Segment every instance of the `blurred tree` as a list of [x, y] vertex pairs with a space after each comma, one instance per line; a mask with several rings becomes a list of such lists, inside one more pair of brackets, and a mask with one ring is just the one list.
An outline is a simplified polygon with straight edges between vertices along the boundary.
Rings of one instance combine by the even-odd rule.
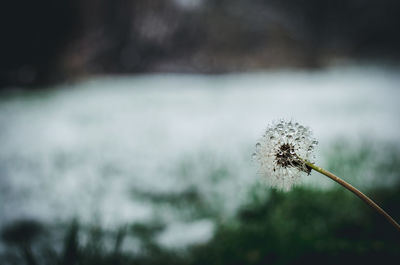
[[29, 85], [46, 83], [60, 78], [62, 74], [57, 67], [60, 56], [69, 40], [74, 37], [78, 29], [78, 6], [79, 0], [65, 0], [61, 1], [43, 0], [38, 1], [20, 0], [2, 2], [0, 10], [1, 39], [0, 46], [0, 87], [14, 85]]
[[400, 37], [397, 33], [400, 21], [397, 11], [400, 7], [400, 2], [393, 0], [372, 1], [350, 0], [325, 1], [311, 0], [292, 1], [288, 0], [186, 0], [134, 0], [61, 0], [57, 1], [45, 0], [36, 1], [16, 0], [3, 3], [0, 9], [1, 30], [0, 55], [0, 87], [42, 85], [72, 77], [90, 74], [152, 72], [156, 71], [195, 72], [220, 72], [272, 68], [285, 66], [318, 67], [328, 63], [337, 58], [384, 58], [394, 60], [400, 56]]

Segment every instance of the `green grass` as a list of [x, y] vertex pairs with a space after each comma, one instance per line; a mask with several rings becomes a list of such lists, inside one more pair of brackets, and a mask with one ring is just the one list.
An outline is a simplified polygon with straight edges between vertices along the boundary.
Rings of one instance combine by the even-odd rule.
[[[123, 264], [174, 264], [178, 265], [231, 264], [359, 264], [394, 264], [400, 257], [400, 235], [389, 223], [350, 192], [337, 185], [332, 189], [314, 189], [304, 186], [296, 188], [289, 192], [280, 192], [261, 185], [253, 185], [248, 192], [247, 200], [243, 202], [235, 217], [225, 221], [215, 217], [216, 228], [214, 237], [207, 243], [190, 247], [180, 251], [174, 251], [161, 248], [155, 241], [156, 236], [166, 228], [163, 220], [156, 220], [146, 223], [136, 223], [111, 230], [107, 230], [95, 225], [85, 226], [76, 221], [63, 224], [42, 224], [34, 220], [22, 220], [3, 227], [1, 236], [6, 249], [0, 257], [1, 264], [78, 264], [82, 265]], [[325, 154], [328, 169], [353, 182], [360, 183], [366, 173], [391, 180], [391, 184], [375, 185], [374, 182], [364, 185], [364, 191], [396, 219], [400, 221], [400, 151], [394, 146], [387, 145], [383, 154], [374, 146], [364, 144], [357, 148], [348, 150], [348, 145], [341, 143]], [[213, 217], [213, 212], [207, 210], [202, 197], [194, 190], [172, 194], [158, 194], [133, 192], [133, 197], [177, 209], [184, 212], [184, 208], [189, 208], [191, 218]], [[134, 239], [138, 244], [137, 250], [126, 248], [127, 244]], [[222, 174], [225, 178], [228, 171], [223, 169], [214, 174]], [[190, 171], [190, 163], [186, 163], [184, 170]]]

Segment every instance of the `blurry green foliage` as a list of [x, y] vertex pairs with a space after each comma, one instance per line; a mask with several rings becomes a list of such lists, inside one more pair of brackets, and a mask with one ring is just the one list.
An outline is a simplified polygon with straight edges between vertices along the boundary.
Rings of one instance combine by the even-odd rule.
[[[143, 264], [174, 264], [178, 265], [229, 264], [362, 264], [391, 264], [400, 258], [400, 235], [388, 222], [351, 193], [338, 185], [328, 190], [313, 189], [308, 187], [298, 187], [289, 192], [280, 192], [261, 185], [255, 185], [250, 188], [248, 199], [243, 204], [235, 217], [229, 220], [221, 220], [215, 216], [216, 227], [214, 237], [207, 243], [190, 247], [180, 251], [167, 250], [158, 245], [156, 238], [166, 227], [166, 222], [159, 220], [132, 224], [112, 230], [107, 230], [96, 225], [86, 226], [75, 221], [62, 225], [48, 225], [30, 220], [22, 220], [3, 227], [0, 235], [6, 248], [0, 255], [0, 264], [58, 264], [62, 265]], [[375, 185], [371, 183], [362, 190], [372, 198], [396, 219], [400, 221], [400, 152], [395, 145], [376, 146], [364, 143], [353, 149], [348, 144], [339, 143], [326, 155], [327, 167], [339, 175], [343, 175], [352, 182], [361, 182], [366, 174], [379, 174], [377, 179], [394, 179], [391, 185]], [[207, 205], [201, 195], [194, 187], [186, 191], [170, 194], [159, 194], [134, 190], [131, 196], [164, 206], [175, 207], [184, 213], [189, 207], [191, 219], [212, 217], [212, 211], [207, 211]], [[225, 176], [229, 171], [218, 166], [210, 173]], [[196, 166], [185, 162], [181, 174], [186, 177], [190, 166]], [[199, 214], [194, 214], [197, 208]]]
[[[62, 250], [56, 256], [57, 264], [259, 264], [296, 264], [304, 262], [310, 264], [358, 264], [362, 262], [366, 264], [375, 264], [379, 262], [387, 262], [400, 258], [400, 236], [390, 224], [347, 190], [335, 189], [328, 191], [319, 191], [302, 188], [297, 188], [288, 193], [267, 190], [259, 186], [255, 186], [252, 191], [254, 196], [238, 213], [237, 218], [228, 223], [219, 224], [214, 238], [206, 244], [192, 247], [180, 254], [157, 247], [153, 237], [164, 227], [156, 223], [135, 224], [128, 228], [122, 228], [114, 232], [104, 231], [97, 227], [91, 227], [86, 230], [74, 221], [66, 230]], [[370, 195], [396, 218], [400, 218], [400, 186], [390, 189], [384, 188], [369, 191]], [[46, 258], [44, 252], [54, 253], [54, 250], [44, 248], [36, 250], [31, 257], [27, 257], [22, 248], [20, 263], [6, 262], [12, 260], [13, 254], [3, 255], [4, 264], [39, 264], [28, 260], [39, 256], [42, 264], [52, 264], [54, 257]], [[122, 251], [121, 247], [125, 237], [134, 237], [142, 240], [142, 251], [138, 254]], [[14, 231], [19, 228], [14, 226], [3, 229], [3, 238], [6, 243], [20, 240], [20, 234], [27, 229], [19, 227], [21, 233]], [[79, 242], [79, 236], [88, 231], [87, 242]], [[260, 189], [264, 189], [268, 196], [260, 196]], [[14, 233], [16, 237], [10, 241], [9, 236]], [[113, 247], [105, 247], [110, 242]], [[30, 239], [30, 233], [25, 234]], [[35, 244], [34, 239], [31, 244]]]
[[[220, 226], [214, 240], [196, 251], [198, 256], [194, 264], [295, 264], [303, 262], [310, 264], [349, 264], [353, 262], [357, 264], [364, 262], [368, 264], [380, 261], [389, 261], [400, 257], [400, 236], [392, 226], [365, 205], [356, 197], [346, 190], [338, 189], [330, 191], [318, 191], [298, 188], [288, 193], [272, 191], [268, 200], [255, 200], [240, 211], [238, 215], [238, 223]], [[389, 210], [394, 217], [400, 218], [400, 209], [397, 205], [400, 201], [400, 187], [390, 190], [378, 190], [371, 193], [383, 207]]]

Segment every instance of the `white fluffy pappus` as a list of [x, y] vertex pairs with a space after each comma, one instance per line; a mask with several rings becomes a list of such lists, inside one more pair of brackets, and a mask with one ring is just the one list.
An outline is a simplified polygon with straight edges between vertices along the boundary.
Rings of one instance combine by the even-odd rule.
[[313, 150], [318, 143], [312, 135], [311, 129], [305, 127], [296, 122], [288, 121], [282, 119], [268, 126], [265, 133], [257, 143], [255, 152], [252, 158], [259, 163], [259, 168], [258, 172], [262, 175], [267, 184], [278, 189], [287, 191], [300, 182], [302, 174], [309, 174], [311, 169], [306, 166], [304, 160], [310, 161], [314, 159]]

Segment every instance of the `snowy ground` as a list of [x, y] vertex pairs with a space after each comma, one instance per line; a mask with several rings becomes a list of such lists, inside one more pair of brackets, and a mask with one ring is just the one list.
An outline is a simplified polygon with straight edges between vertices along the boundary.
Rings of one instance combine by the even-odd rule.
[[[21, 218], [33, 218], [48, 222], [69, 220], [76, 217], [82, 222], [111, 227], [134, 222], [144, 222], [157, 218], [167, 223], [167, 228], [159, 238], [159, 242], [170, 246], [190, 244], [192, 240], [205, 241], [213, 235], [213, 219], [205, 217], [196, 218], [194, 213], [179, 204], [179, 198], [200, 198], [204, 209], [217, 214], [220, 218], [228, 218], [243, 201], [249, 186], [258, 180], [251, 157], [254, 145], [269, 122], [281, 118], [291, 118], [312, 128], [322, 150], [338, 139], [385, 141], [400, 144], [400, 104], [400, 76], [397, 68], [359, 67], [334, 68], [317, 72], [284, 71], [213, 76], [185, 75], [152, 75], [100, 78], [69, 85], [64, 85], [55, 90], [25, 93], [0, 99], [0, 225]], [[175, 209], [159, 203], [173, 193]]]

